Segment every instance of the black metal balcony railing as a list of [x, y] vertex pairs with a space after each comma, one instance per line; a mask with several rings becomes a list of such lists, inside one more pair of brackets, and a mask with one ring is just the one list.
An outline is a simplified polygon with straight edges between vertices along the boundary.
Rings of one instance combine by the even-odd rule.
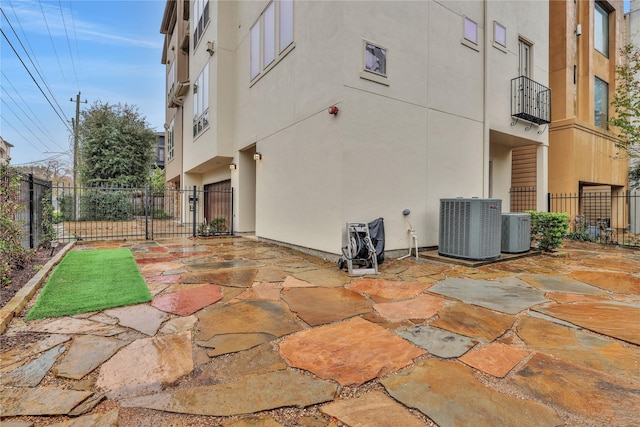
[[538, 125], [551, 123], [551, 89], [524, 76], [520, 76], [511, 80], [511, 116], [515, 118], [522, 119]]

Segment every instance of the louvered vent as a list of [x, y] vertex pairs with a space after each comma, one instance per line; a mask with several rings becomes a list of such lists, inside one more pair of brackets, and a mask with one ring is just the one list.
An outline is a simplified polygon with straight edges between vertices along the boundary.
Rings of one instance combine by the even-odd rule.
[[440, 210], [439, 241], [439, 247], [438, 251], [440, 255], [463, 259], [480, 260], [494, 259], [500, 257], [501, 231], [501, 200], [497, 199], [461, 198], [441, 199]]
[[520, 253], [530, 250], [531, 236], [531, 219], [530, 214], [520, 213], [504, 213], [502, 216], [501, 251], [507, 253]]

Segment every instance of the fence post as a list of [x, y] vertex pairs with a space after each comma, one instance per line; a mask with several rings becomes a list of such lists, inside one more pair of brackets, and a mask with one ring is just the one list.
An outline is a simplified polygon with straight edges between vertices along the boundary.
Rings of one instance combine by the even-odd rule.
[[195, 184], [193, 187], [193, 216], [193, 237], [195, 238], [197, 233], [196, 229], [197, 213], [198, 206], [197, 205], [197, 192]]
[[234, 217], [234, 194], [233, 187], [231, 187], [231, 203], [230, 222], [231, 222], [230, 227], [230, 234], [233, 235]]
[[547, 193], [547, 212], [552, 212], [551, 207], [551, 193]]
[[35, 194], [34, 187], [34, 179], [33, 174], [28, 174], [29, 194], [29, 245], [30, 249], [34, 249], [34, 237], [35, 229], [34, 231], [35, 221], [35, 209], [34, 192]]
[[150, 239], [149, 234], [149, 220], [148, 199], [148, 194], [149, 186], [145, 185], [144, 199], [145, 221], [145, 239], [148, 240]]

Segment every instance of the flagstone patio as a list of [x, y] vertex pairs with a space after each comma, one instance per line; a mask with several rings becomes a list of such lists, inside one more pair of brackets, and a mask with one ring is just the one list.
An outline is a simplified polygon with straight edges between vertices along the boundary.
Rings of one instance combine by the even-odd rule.
[[412, 258], [397, 260], [387, 257], [377, 276], [351, 277], [333, 263], [283, 247], [246, 238], [172, 239], [153, 242], [102, 242], [77, 244], [72, 250], [130, 247], [154, 298], [152, 302], [69, 317], [25, 322], [23, 316], [35, 300], [29, 301], [22, 316], [15, 317], [0, 338], [0, 422], [3, 426], [131, 426], [146, 425], [339, 427], [344, 426], [559, 426], [624, 426], [640, 424], [640, 251], [569, 242], [558, 254], [524, 257], [480, 266]]

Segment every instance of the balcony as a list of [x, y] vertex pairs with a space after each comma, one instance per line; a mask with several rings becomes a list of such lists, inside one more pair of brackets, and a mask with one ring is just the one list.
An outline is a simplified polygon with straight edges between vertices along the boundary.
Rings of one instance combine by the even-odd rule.
[[521, 119], [538, 125], [551, 123], [551, 89], [524, 76], [520, 76], [511, 80], [511, 116], [516, 119]]

